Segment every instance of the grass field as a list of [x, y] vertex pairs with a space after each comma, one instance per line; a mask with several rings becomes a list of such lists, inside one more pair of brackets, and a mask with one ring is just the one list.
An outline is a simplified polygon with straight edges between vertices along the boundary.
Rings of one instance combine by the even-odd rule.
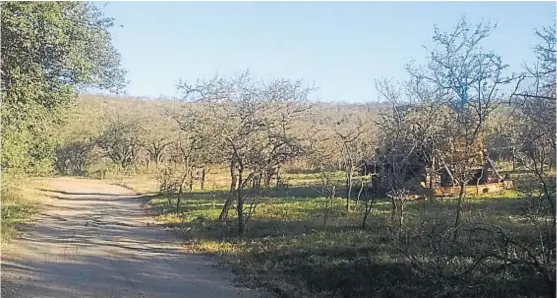
[[[158, 195], [148, 202], [152, 212], [160, 224], [172, 227], [188, 242], [194, 251], [220, 255], [223, 264], [230, 266], [238, 273], [240, 282], [255, 287], [265, 287], [283, 297], [475, 297], [512, 297], [543, 296], [547, 290], [539, 275], [529, 271], [527, 266], [505, 269], [504, 273], [473, 267], [477, 256], [488, 254], [495, 242], [481, 227], [496, 227], [513, 233], [525, 243], [535, 245], [539, 221], [531, 221], [526, 212], [531, 206], [531, 200], [515, 189], [501, 193], [469, 196], [463, 207], [463, 220], [459, 246], [449, 241], [457, 207], [454, 198], [424, 202], [409, 202], [406, 208], [404, 226], [394, 233], [389, 201], [379, 199], [370, 216], [366, 230], [360, 228], [363, 212], [362, 203], [347, 213], [344, 198], [327, 199], [319, 191], [319, 176], [315, 174], [292, 174], [287, 177], [290, 183], [289, 189], [267, 189], [257, 196], [258, 207], [248, 222], [245, 235], [236, 238], [235, 209], [231, 210], [229, 223], [221, 223], [217, 220], [227, 193], [225, 183], [204, 191], [198, 190], [185, 194], [178, 213], [175, 209], [175, 197]], [[482, 267], [497, 268], [501, 265], [498, 259], [482, 260]], [[343, 194], [342, 173], [336, 173], [334, 181], [338, 184], [337, 197]], [[127, 181], [130, 188], [136, 183], [145, 189], [145, 182]]]

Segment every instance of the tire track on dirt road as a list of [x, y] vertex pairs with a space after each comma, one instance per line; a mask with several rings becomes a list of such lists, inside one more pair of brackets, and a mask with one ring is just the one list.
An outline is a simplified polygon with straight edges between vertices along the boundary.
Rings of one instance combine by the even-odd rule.
[[206, 257], [185, 252], [174, 234], [153, 225], [146, 225], [150, 220], [141, 206], [143, 199], [126, 189], [91, 180], [63, 178], [49, 180], [47, 192], [55, 197], [51, 205], [35, 217], [32, 223], [25, 227], [16, 240], [11, 244], [2, 259], [2, 297], [57, 297], [139, 297], [148, 298], [155, 297], [184, 298], [258, 297], [269, 296], [258, 291], [233, 287], [231, 274], [214, 268], [211, 261]]

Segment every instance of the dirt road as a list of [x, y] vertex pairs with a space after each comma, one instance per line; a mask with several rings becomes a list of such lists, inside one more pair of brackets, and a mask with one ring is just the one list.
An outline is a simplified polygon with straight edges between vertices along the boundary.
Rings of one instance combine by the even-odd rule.
[[141, 206], [142, 200], [126, 189], [94, 181], [64, 178], [51, 180], [46, 190], [54, 198], [30, 226], [26, 227], [16, 241], [9, 245], [7, 254], [2, 259], [2, 297], [103, 297], [190, 297], [194, 298], [213, 297], [262, 297], [260, 293], [252, 290], [236, 288], [232, 285], [230, 274], [212, 267], [209, 259], [199, 255], [188, 254], [181, 249], [173, 233], [147, 223], [153, 220], [146, 216], [145, 211]]

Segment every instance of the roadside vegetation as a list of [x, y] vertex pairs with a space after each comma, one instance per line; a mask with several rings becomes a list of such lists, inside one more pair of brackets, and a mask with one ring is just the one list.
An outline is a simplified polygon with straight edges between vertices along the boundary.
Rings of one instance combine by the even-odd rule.
[[42, 3], [2, 2], [1, 7], [1, 28], [2, 34], [1, 53], [2, 143], [1, 157], [2, 179], [1, 195], [2, 213], [2, 240], [8, 239], [14, 236], [14, 228], [39, 207], [37, 197], [28, 191], [29, 184], [28, 177], [47, 176], [54, 174], [55, 155], [61, 140], [59, 130], [70, 108], [74, 105], [79, 91], [89, 87], [118, 91], [125, 85], [124, 73], [120, 66], [120, 57], [112, 45], [109, 30], [114, 24], [113, 20], [104, 16], [100, 10], [91, 3], [69, 2], [60, 3], [56, 2]]
[[15, 235], [17, 225], [23, 222], [31, 214], [36, 210], [35, 205], [27, 198], [21, 194], [21, 189], [15, 187], [8, 190], [3, 190], [2, 196], [1, 219], [2, 243], [13, 238]]
[[[382, 101], [360, 104], [315, 102], [316, 87], [289, 78], [259, 79], [247, 69], [232, 75], [178, 84], [179, 99], [148, 99], [77, 94], [85, 86], [117, 92], [126, 85], [119, 57], [111, 45], [109, 30], [115, 23], [89, 3], [2, 3], [2, 240], [13, 236], [16, 226], [41, 205], [21, 182], [27, 177], [62, 175], [101, 179], [151, 196], [148, 209], [161, 225], [172, 227], [189, 245], [192, 251], [219, 255], [225, 265], [233, 267], [243, 284], [265, 287], [282, 297], [555, 297], [555, 27], [542, 28], [534, 32], [540, 39], [532, 54], [537, 59], [533, 65], [509, 67], [500, 56], [486, 49], [484, 42], [496, 28], [490, 24], [469, 24], [464, 17], [451, 28], [434, 28], [433, 48], [427, 51], [425, 65], [407, 64], [408, 80], [400, 83], [385, 78], [374, 83]], [[435, 165], [450, 172], [451, 185], [460, 191], [444, 199], [426, 191], [415, 195], [419, 177], [414, 167], [421, 162]], [[470, 172], [487, 161], [494, 163], [502, 176], [508, 174], [515, 187], [494, 193], [467, 193], [466, 188], [480, 181]], [[41, 19], [54, 34], [52, 40], [43, 40], [34, 31], [20, 34]], [[385, 163], [372, 175], [363, 170], [371, 159]]]
[[1, 222], [1, 239], [3, 244], [9, 243], [16, 235], [19, 226], [29, 222], [29, 217], [38, 212], [44, 205], [49, 203], [52, 198], [39, 190], [46, 187], [46, 182], [40, 179], [32, 179], [28, 178], [23, 181], [18, 183], [9, 183], [2, 186]]
[[[434, 295], [462, 297], [478, 296], [497, 297], [550, 296], [552, 290], [549, 278], [553, 271], [552, 260], [538, 268], [535, 262], [544, 258], [539, 251], [533, 260], [528, 255], [534, 247], [544, 246], [538, 238], [548, 226], [549, 217], [532, 219], [532, 207], [541, 202], [528, 192], [537, 187], [531, 175], [522, 175], [516, 170], [517, 188], [499, 193], [470, 195], [463, 206], [461, 234], [458, 242], [453, 242], [451, 231], [458, 203], [457, 197], [407, 202], [405, 224], [401, 229], [391, 215], [391, 202], [386, 199], [378, 199], [369, 215], [366, 227], [362, 229], [362, 221], [366, 210], [364, 202], [353, 198], [354, 207], [350, 212], [346, 212], [342, 175], [341, 171], [335, 172], [337, 188], [334, 199], [322, 193], [322, 184], [315, 182], [315, 175], [299, 174], [288, 174], [293, 182], [288, 188], [269, 188], [260, 193], [257, 208], [247, 223], [248, 227], [241, 238], [237, 236], [238, 231], [235, 221], [221, 222], [219, 216], [228, 192], [225, 184], [216, 189], [200, 190], [198, 186], [191, 192], [182, 195], [180, 209], [176, 211], [177, 194], [167, 195], [159, 194], [149, 200], [149, 210], [159, 224], [171, 228], [185, 241], [192, 252], [217, 255], [224, 266], [230, 266], [238, 275], [238, 281], [245, 285], [268, 288], [280, 297], [361, 297], [408, 296], [428, 297]], [[509, 257], [506, 270], [501, 260], [506, 249]], [[238, 216], [232, 208], [229, 217]], [[143, 181], [135, 180], [140, 185], [145, 185]]]

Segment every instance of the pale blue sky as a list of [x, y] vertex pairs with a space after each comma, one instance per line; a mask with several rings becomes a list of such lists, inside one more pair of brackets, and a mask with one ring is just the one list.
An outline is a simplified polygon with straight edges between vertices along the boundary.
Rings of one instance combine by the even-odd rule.
[[430, 43], [435, 23], [443, 30], [450, 30], [462, 14], [472, 23], [483, 19], [498, 22], [498, 28], [486, 44], [486, 48], [496, 50], [514, 70], [519, 70], [523, 60], [531, 61], [533, 56], [531, 49], [537, 42], [533, 31], [543, 26], [555, 25], [555, 2], [111, 2], [104, 9], [106, 14], [115, 18], [120, 27], [114, 29], [114, 42], [121, 54], [130, 82], [126, 92], [130, 95], [152, 97], [177, 95], [176, 86], [179, 79], [194, 81], [198, 78], [210, 78], [217, 72], [227, 76], [248, 67], [256, 77], [267, 79], [282, 77], [303, 80], [318, 87], [317, 99], [327, 101], [364, 102], [378, 99], [373, 84], [375, 79], [383, 77], [404, 79], [404, 65], [412, 59], [422, 62], [427, 52], [421, 47]]

